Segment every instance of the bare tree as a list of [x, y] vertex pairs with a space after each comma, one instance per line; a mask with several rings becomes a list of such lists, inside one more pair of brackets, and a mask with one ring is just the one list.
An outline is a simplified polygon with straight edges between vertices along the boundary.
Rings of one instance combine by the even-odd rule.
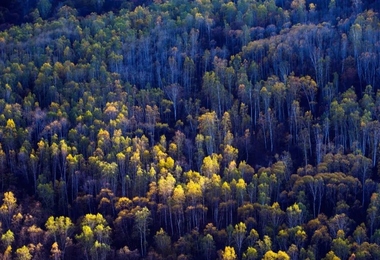
[[174, 116], [175, 121], [177, 121], [177, 117], [178, 105], [180, 102], [183, 91], [183, 87], [176, 83], [170, 85], [165, 87], [164, 90], [166, 94], [172, 103], [173, 106]]

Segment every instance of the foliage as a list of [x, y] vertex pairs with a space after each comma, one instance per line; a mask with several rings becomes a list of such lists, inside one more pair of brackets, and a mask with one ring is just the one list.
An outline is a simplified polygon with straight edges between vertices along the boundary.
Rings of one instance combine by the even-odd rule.
[[18, 0], [0, 4], [0, 191], [2, 202], [0, 209], [1, 259], [216, 259], [380, 259], [379, 169], [380, 119], [379, 63], [380, 51], [379, 4], [375, 1], [265, 1], [242, 0], [236, 1], [121, 0], [117, 1], [91, 0], [86, 1]]

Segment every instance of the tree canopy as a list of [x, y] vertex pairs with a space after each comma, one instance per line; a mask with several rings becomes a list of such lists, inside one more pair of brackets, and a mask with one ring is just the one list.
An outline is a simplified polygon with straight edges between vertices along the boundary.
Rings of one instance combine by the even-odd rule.
[[96, 1], [18, 0], [0, 4], [0, 258], [5, 259], [338, 259], [380, 259], [379, 185], [380, 103], [380, 35], [379, 4], [375, 1], [316, 1], [292, 0], [184, 1], [172, 0]]

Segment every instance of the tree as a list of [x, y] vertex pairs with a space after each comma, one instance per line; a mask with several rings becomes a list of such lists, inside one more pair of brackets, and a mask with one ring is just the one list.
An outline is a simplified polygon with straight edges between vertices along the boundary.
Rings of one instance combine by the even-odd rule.
[[23, 246], [22, 247], [17, 249], [16, 252], [17, 260], [28, 260], [32, 259], [32, 256], [28, 248], [25, 245]]
[[326, 255], [326, 257], [322, 259], [327, 260], [341, 260], [338, 256], [337, 257], [333, 251], [329, 251]]
[[301, 22], [301, 23], [305, 22], [306, 18], [306, 8], [305, 1], [303, 0], [293, 0], [291, 4], [292, 11], [292, 15], [293, 21], [295, 24]]
[[139, 259], [140, 256], [137, 249], [133, 250], [131, 250], [127, 247], [129, 246], [124, 246], [124, 247], [117, 251], [116, 254], [118, 260], [127, 259], [135, 260]]
[[210, 234], [206, 234], [202, 239], [202, 248], [204, 253], [205, 259], [209, 260], [213, 258], [215, 247], [215, 243], [212, 235]]
[[365, 184], [368, 177], [369, 171], [372, 164], [372, 160], [362, 155], [356, 155], [354, 165], [352, 171], [354, 175], [358, 177], [358, 179], [360, 179], [362, 186], [362, 204], [364, 207], [366, 190], [366, 186]]
[[[256, 88], [254, 90], [252, 83], [247, 80], [247, 82], [243, 84], [243, 83], [239, 85], [238, 90], [238, 94], [239, 96], [245, 104], [249, 105], [249, 113], [251, 121], [251, 125], [252, 124], [256, 126], [256, 121], [258, 117], [259, 110], [260, 110], [258, 106], [259, 102], [258, 97], [257, 99], [258, 91]], [[258, 83], [257, 86], [259, 86]]]
[[[117, 189], [118, 167], [117, 163], [113, 162], [110, 163], [106, 162], [101, 162], [100, 165], [103, 182], [103, 187], [105, 187], [108, 185], [109, 185], [113, 193], [116, 193]], [[71, 173], [74, 174], [74, 173], [75, 172]], [[75, 185], [76, 187], [78, 186], [76, 185]], [[74, 195], [73, 198], [74, 200]]]
[[12, 247], [10, 246], [8, 246], [5, 251], [3, 255], [3, 259], [5, 260], [9, 260], [13, 258], [11, 258], [12, 254]]
[[106, 259], [108, 251], [110, 250], [110, 242], [111, 228], [109, 227], [107, 222], [102, 215], [99, 213], [95, 215], [93, 214], [86, 214], [81, 222], [81, 233], [78, 235], [76, 237], [84, 249], [84, 255], [88, 258], [91, 256], [96, 259]]
[[246, 251], [244, 252], [243, 257], [242, 259], [247, 260], [252, 260], [257, 259], [257, 251], [256, 249], [252, 247], [248, 247]]
[[238, 258], [233, 247], [227, 246], [226, 246], [222, 253], [222, 259], [225, 260], [234, 260], [238, 259]]
[[367, 241], [368, 239], [367, 235], [367, 231], [366, 227], [364, 223], [363, 223], [356, 227], [355, 231], [353, 233], [353, 237], [355, 241], [358, 245], [361, 245], [362, 243]]
[[62, 253], [58, 246], [58, 243], [56, 242], [55, 241], [52, 245], [52, 247], [50, 253], [51, 251], [51, 256], [54, 260], [58, 260], [61, 259]]
[[213, 72], [206, 72], [204, 76], [203, 75], [203, 80], [202, 89], [205, 94], [207, 98], [207, 103], [211, 102], [210, 103], [210, 108], [217, 112], [216, 113], [218, 117], [221, 117], [224, 110], [226, 98], [226, 91], [218, 76]]
[[218, 119], [216, 114], [215, 111], [211, 111], [213, 112], [207, 112], [198, 118], [199, 124], [200, 133], [204, 136], [205, 140], [206, 148], [208, 155], [211, 155], [215, 150], [218, 144], [216, 141], [217, 139], [217, 125]]
[[[64, 256], [66, 246], [71, 235], [74, 227], [74, 225], [69, 217], [66, 217], [62, 216], [56, 217], [50, 216], [46, 222], [45, 224], [48, 234], [52, 235], [54, 238], [54, 242], [57, 243], [57, 249], [60, 248], [59, 250]], [[52, 249], [53, 251], [53, 247], [52, 245]]]
[[324, 194], [325, 186], [323, 179], [323, 178], [315, 176], [315, 177], [309, 175], [302, 177], [302, 180], [310, 193], [312, 195], [313, 201], [313, 214], [314, 218], [318, 216], [321, 210], [322, 200], [322, 198]]
[[137, 210], [134, 215], [135, 219], [135, 224], [134, 226], [139, 235], [140, 239], [140, 252], [142, 257], [146, 256], [147, 241], [146, 237], [147, 237], [149, 231], [148, 226], [150, 221], [150, 217], [151, 213], [147, 207], [144, 207], [144, 208]]
[[[174, 232], [172, 216], [172, 208], [170, 204], [168, 205], [168, 202], [173, 192], [175, 185], [176, 181], [174, 177], [173, 177], [171, 173], [168, 173], [166, 177], [162, 176], [160, 178], [158, 182], [158, 189], [159, 193], [161, 196], [162, 203], [165, 207], [167, 204], [169, 207], [169, 215], [171, 232], [173, 233]], [[165, 226], [167, 229], [167, 219], [166, 206], [164, 209], [164, 214]]]
[[332, 218], [331, 219], [329, 223], [329, 227], [332, 234], [332, 235], [336, 235], [337, 238], [345, 239], [345, 232], [350, 230], [348, 228], [350, 220], [345, 213], [340, 213], [342, 214], [337, 214]]
[[272, 242], [270, 237], [266, 235], [264, 235], [263, 239], [257, 241], [257, 250], [260, 257], [263, 257], [266, 253], [267, 252], [272, 251]]
[[54, 206], [54, 192], [52, 183], [51, 182], [49, 183], [39, 183], [37, 187], [37, 191], [38, 197], [42, 200], [44, 207], [48, 210], [53, 210]]
[[290, 258], [288, 254], [286, 252], [280, 251], [277, 253], [276, 253], [271, 250], [266, 252], [263, 258], [263, 260], [275, 260], [279, 259], [284, 260], [290, 260]]
[[169, 235], [161, 228], [158, 232], [157, 230], [155, 237], [154, 235], [154, 240], [159, 253], [160, 253], [164, 256], [166, 256], [170, 255], [171, 249], [171, 239]]
[[239, 222], [241, 223], [236, 224], [233, 232], [234, 241], [236, 245], [239, 258], [241, 257], [241, 252], [244, 240], [245, 240], [246, 234], [247, 233], [246, 226], [243, 222]]
[[333, 239], [331, 247], [332, 251], [341, 259], [347, 259], [348, 257], [350, 248], [349, 243], [344, 237], [344, 232], [341, 230], [339, 230], [336, 239]]
[[379, 222], [379, 214], [380, 200], [379, 193], [375, 192], [377, 193], [373, 193], [370, 200], [370, 203], [367, 209], [367, 219], [368, 223], [369, 231], [370, 236], [372, 236], [374, 232], [374, 231], [377, 226]]
[[369, 128], [370, 128], [369, 138], [370, 138], [369, 144], [371, 148], [372, 152], [372, 166], [374, 167], [377, 162], [377, 158], [378, 148], [380, 140], [379, 135], [380, 137], [380, 125], [379, 121], [375, 120], [376, 121], [371, 121], [370, 124]]
[[207, 156], [203, 159], [203, 163], [201, 169], [202, 174], [208, 178], [211, 178], [213, 174], [219, 174], [220, 168], [220, 166], [221, 156], [214, 153], [209, 156]]
[[303, 223], [304, 212], [303, 214], [301, 207], [300, 209], [300, 204], [299, 204], [296, 203], [291, 206], [288, 207], [286, 211], [287, 212], [287, 216], [288, 226], [291, 228], [299, 225]]
[[270, 80], [266, 85], [261, 88], [260, 92], [260, 96], [264, 104], [263, 113], [265, 117], [262, 122], [264, 139], [265, 147], [267, 147], [266, 134], [266, 129], [268, 126], [268, 130], [270, 138], [270, 151], [273, 151], [273, 144], [274, 146], [273, 139], [273, 127], [274, 129], [273, 122], [274, 120], [272, 111], [270, 107], [272, 94], [271, 91], [272, 86]]
[[247, 194], [247, 185], [243, 178], [239, 178], [238, 182], [236, 184], [236, 193], [238, 201], [238, 204], [239, 206], [243, 204], [244, 201]]
[[14, 233], [10, 230], [9, 229], [6, 233], [2, 234], [1, 239], [1, 240], [3, 244], [6, 248], [10, 247], [14, 242], [15, 240]]
[[127, 164], [126, 160], [126, 156], [124, 153], [120, 152], [117, 154], [116, 155], [119, 175], [119, 181], [121, 184], [121, 196], [124, 197], [126, 196], [126, 177], [127, 173], [126, 168], [127, 168], [126, 164]]
[[195, 39], [197, 36], [199, 32], [196, 32], [193, 28], [190, 33], [190, 36], [192, 44], [192, 49], [190, 50], [191, 54], [192, 57], [190, 57], [186, 56], [184, 62], [183, 67], [184, 71], [183, 78], [183, 84], [185, 92], [185, 96], [188, 97], [193, 94], [193, 84], [194, 78], [195, 64], [193, 58], [195, 55]]
[[300, 77], [301, 88], [307, 100], [309, 107], [309, 108], [313, 115], [315, 115], [316, 110], [315, 112], [316, 99], [318, 88], [317, 84], [310, 76]]
[[[226, 144], [223, 150], [223, 159], [224, 165], [230, 168], [231, 165], [235, 165], [236, 167], [236, 162], [238, 155], [238, 149], [237, 149], [231, 145], [230, 144]], [[229, 177], [231, 177], [230, 175]], [[228, 139], [228, 136], [227, 137]]]
[[185, 192], [182, 186], [178, 184], [178, 185], [174, 188], [172, 197], [173, 207], [173, 212], [175, 217], [175, 221], [178, 235], [180, 236], [182, 233], [183, 227], [184, 221], [185, 223], [184, 217], [183, 206], [185, 202]]
[[183, 89], [180, 85], [174, 83], [164, 88], [164, 90], [166, 94], [172, 103], [173, 107], [174, 115], [174, 120], [177, 121], [177, 114], [179, 102], [180, 102]]
[[160, 121], [160, 114], [157, 106], [155, 104], [154, 106], [146, 105], [145, 109], [146, 127], [151, 137], [152, 141], [154, 140], [156, 123]]
[[282, 82], [275, 82], [271, 89], [272, 91], [274, 106], [278, 120], [281, 122], [283, 122], [285, 117], [284, 107], [285, 101], [286, 95], [285, 97], [286, 92], [286, 88], [284, 83]]
[[276, 202], [272, 204], [272, 205], [268, 210], [269, 219], [272, 225], [274, 234], [276, 234], [278, 230], [283, 222], [285, 218], [285, 212], [281, 210], [280, 206], [278, 202]]
[[201, 202], [203, 194], [202, 191], [202, 187], [200, 183], [200, 180], [190, 180], [186, 185], [186, 198], [188, 202], [188, 206], [186, 210], [189, 215], [188, 222], [189, 231], [193, 228], [198, 227], [199, 229], [200, 225], [201, 217], [204, 214], [198, 214], [197, 209], [197, 205]]
[[0, 208], [0, 213], [3, 220], [3, 225], [5, 229], [10, 228], [12, 218], [17, 211], [18, 206], [17, 204], [17, 200], [14, 195], [13, 192], [9, 191], [4, 193], [3, 203]]
[[9, 154], [10, 151], [16, 149], [17, 131], [16, 125], [13, 119], [8, 119], [6, 123], [6, 125], [3, 131], [4, 131], [3, 135], [3, 142], [5, 147], [5, 152]]
[[4, 173], [6, 172], [6, 164], [7, 158], [6, 154], [2, 148], [2, 146], [0, 143], [0, 169], [3, 174], [1, 176], [1, 191], [4, 191], [5, 183]]
[[39, 0], [37, 4], [37, 6], [38, 10], [41, 15], [41, 17], [45, 19], [49, 17], [48, 16], [51, 10], [52, 6], [50, 0]]

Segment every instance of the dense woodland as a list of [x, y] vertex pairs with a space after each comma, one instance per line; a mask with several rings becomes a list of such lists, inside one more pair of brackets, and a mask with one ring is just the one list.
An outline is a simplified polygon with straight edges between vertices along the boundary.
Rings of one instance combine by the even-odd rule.
[[51, 0], [19, 0], [0, 5], [0, 175], [0, 245], [1, 259], [247, 259], [323, 259], [327, 260], [380, 259], [380, 36], [379, 1], [353, 0], [264, 0], [195, 0], [114, 1], [96, 0], [63, 1]]

